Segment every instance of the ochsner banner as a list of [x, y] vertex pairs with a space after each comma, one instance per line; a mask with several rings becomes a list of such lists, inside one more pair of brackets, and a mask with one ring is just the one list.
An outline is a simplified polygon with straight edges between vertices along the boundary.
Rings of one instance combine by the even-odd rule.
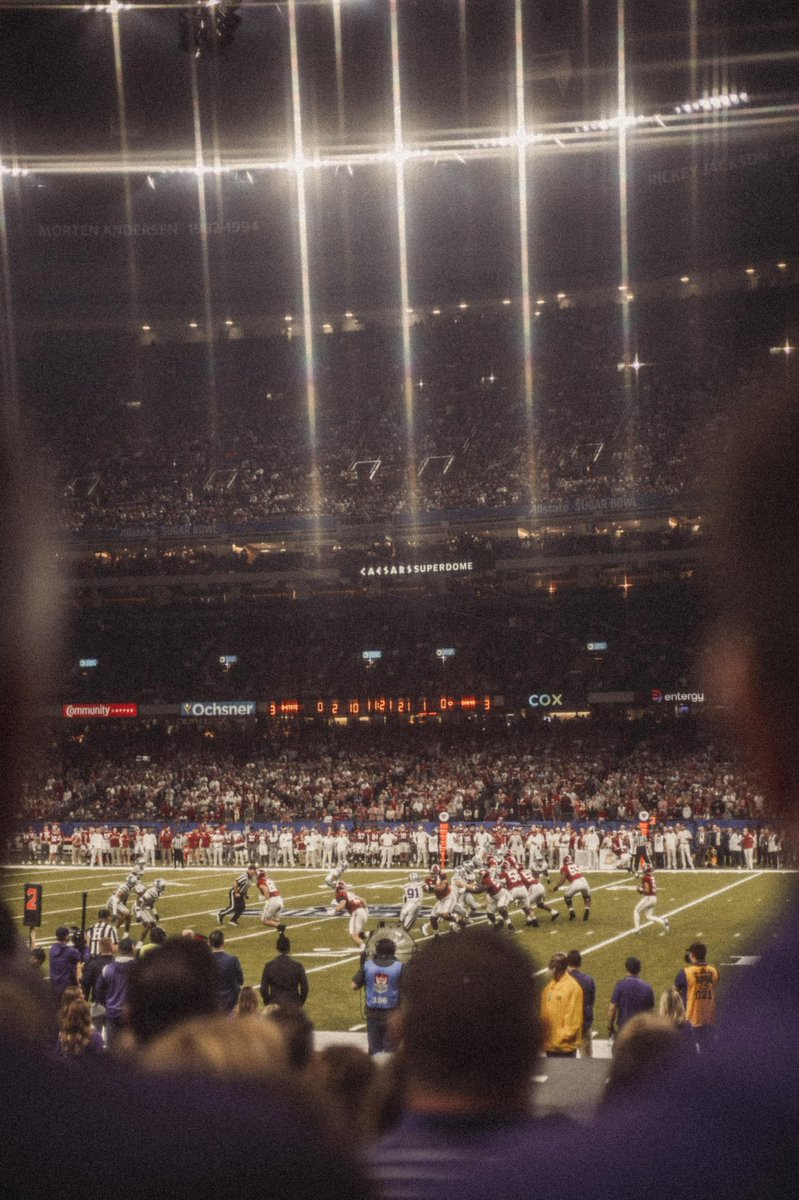
[[138, 703], [83, 703], [81, 704], [63, 704], [62, 709], [62, 717], [67, 718], [87, 719], [104, 718], [134, 718], [138, 716]]
[[180, 717], [216, 717], [239, 716], [256, 716], [256, 701], [231, 700], [233, 701], [200, 701], [180, 702]]

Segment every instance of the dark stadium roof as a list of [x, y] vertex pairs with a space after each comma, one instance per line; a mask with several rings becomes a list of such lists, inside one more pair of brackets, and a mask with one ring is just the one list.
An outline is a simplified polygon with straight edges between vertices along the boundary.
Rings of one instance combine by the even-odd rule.
[[[240, 4], [240, 23], [224, 54], [195, 57], [179, 49], [179, 4], [126, 4], [111, 14], [100, 5], [3, 4], [0, 14], [0, 142], [16, 313], [124, 311], [130, 301], [132, 268], [139, 297], [151, 312], [176, 312], [204, 298], [196, 176], [163, 174], [166, 168], [204, 161], [212, 303], [241, 311], [297, 309], [299, 294], [295, 171], [273, 167], [294, 157], [289, 4]], [[703, 2], [693, 35], [686, 5], [627, 5], [625, 34], [627, 109], [648, 121], [629, 132], [631, 278], [790, 252], [796, 247], [795, 196], [799, 34], [795, 4], [760, 4]], [[515, 146], [473, 148], [472, 141], [513, 136], [517, 126], [513, 0], [398, 0], [403, 143], [427, 154], [405, 164], [410, 282], [414, 298], [446, 300], [519, 291], [517, 153]], [[297, 0], [297, 46], [305, 157], [325, 157], [332, 165], [306, 170], [311, 281], [315, 301], [341, 309], [392, 304], [398, 299], [391, 41], [388, 0]], [[616, 2], [525, 3], [523, 17], [525, 128], [550, 131], [549, 141], [528, 150], [531, 254], [536, 279], [553, 287], [618, 275], [618, 139], [611, 130], [581, 128], [618, 112]], [[678, 115], [675, 108], [722, 95], [746, 96], [745, 105]], [[341, 18], [340, 59], [336, 57], [336, 12]], [[384, 161], [367, 163], [362, 155], [384, 151]], [[134, 174], [117, 174], [126, 154]], [[232, 169], [214, 177], [214, 162]]]

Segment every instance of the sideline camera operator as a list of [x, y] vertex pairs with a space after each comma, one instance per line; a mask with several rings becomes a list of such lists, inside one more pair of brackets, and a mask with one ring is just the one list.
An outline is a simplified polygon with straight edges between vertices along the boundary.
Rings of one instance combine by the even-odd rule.
[[377, 940], [374, 958], [364, 958], [361, 966], [351, 982], [353, 990], [366, 989], [366, 1018], [368, 1051], [370, 1055], [393, 1050], [389, 1028], [390, 1013], [400, 1006], [400, 982], [403, 966], [396, 956], [396, 945], [390, 938], [384, 937]]

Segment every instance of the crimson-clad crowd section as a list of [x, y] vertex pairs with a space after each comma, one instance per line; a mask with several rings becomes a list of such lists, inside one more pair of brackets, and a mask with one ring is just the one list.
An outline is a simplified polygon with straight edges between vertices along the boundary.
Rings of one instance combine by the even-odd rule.
[[434, 822], [446, 810], [454, 827], [501, 822], [585, 831], [589, 827], [637, 826], [643, 810], [657, 823], [707, 829], [732, 821], [768, 826], [770, 815], [757, 780], [687, 719], [656, 727], [645, 721], [619, 723], [578, 721], [496, 731], [488, 741], [481, 727], [318, 730], [312, 732], [258, 723], [181, 722], [157, 720], [53, 728], [48, 758], [27, 788], [17, 813], [19, 834], [51, 824], [112, 829], [130, 825], [231, 827], [253, 826], [253, 848], [271, 826], [290, 825], [302, 860], [308, 831], [343, 831], [363, 844], [363, 858], [385, 824], [391, 825], [405, 861], [414, 861], [414, 829]]

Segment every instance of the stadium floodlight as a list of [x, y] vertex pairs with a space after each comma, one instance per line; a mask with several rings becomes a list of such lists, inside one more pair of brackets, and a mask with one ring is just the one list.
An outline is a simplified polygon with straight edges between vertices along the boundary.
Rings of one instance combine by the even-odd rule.
[[637, 377], [640, 370], [651, 365], [653, 363], [640, 361], [637, 350], [634, 357], [631, 361], [624, 361], [617, 363], [617, 369], [620, 373], [630, 370], [634, 371]]
[[141, 330], [147, 332], [151, 330], [151, 326], [148, 324], [144, 324], [141, 326]]
[[687, 275], [682, 275], [680, 278], [680, 282], [684, 284], [686, 284], [690, 282], [690, 277]]
[[198, 322], [194, 321], [192, 321], [188, 323], [188, 327], [192, 329], [197, 329], [198, 327]]
[[786, 270], [787, 268], [787, 263], [782, 261], [776, 264], [777, 268], [782, 271]]
[[756, 272], [755, 268], [750, 266], [745, 269], [745, 273], [749, 276], [753, 276]]
[[796, 347], [792, 345], [787, 337], [784, 344], [779, 346], [774, 346], [770, 348], [770, 354], [775, 355], [781, 354], [788, 356], [795, 351]]

